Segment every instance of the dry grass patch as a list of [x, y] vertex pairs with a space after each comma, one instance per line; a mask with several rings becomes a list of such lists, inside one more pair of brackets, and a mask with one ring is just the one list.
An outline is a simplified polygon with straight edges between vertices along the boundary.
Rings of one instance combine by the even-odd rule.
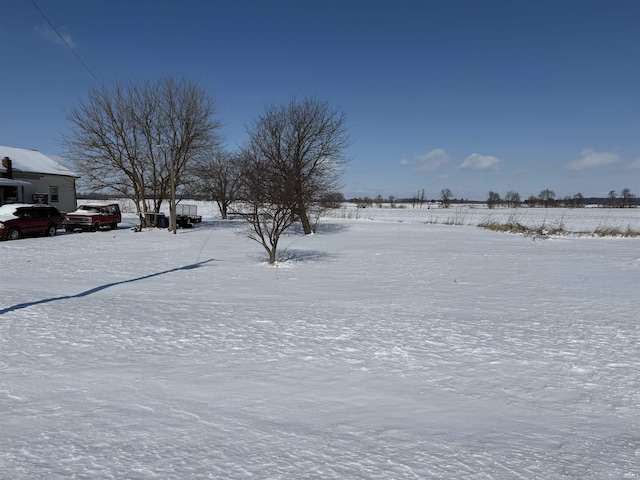
[[594, 230], [593, 234], [600, 237], [618, 237], [631, 238], [640, 237], [640, 230], [633, 229], [631, 226], [627, 226], [626, 231], [618, 227], [599, 227], [595, 230]]
[[499, 232], [508, 233], [515, 233], [526, 234], [533, 233], [530, 228], [517, 222], [510, 222], [510, 221], [503, 223], [493, 220], [491, 221], [487, 221], [481, 222], [478, 226], [481, 228]]
[[633, 229], [629, 225], [625, 230], [618, 227], [598, 227], [592, 232], [587, 232], [583, 231], [577, 232], [573, 232], [569, 231], [564, 228], [563, 222], [559, 222], [557, 226], [550, 227], [545, 224], [535, 227], [529, 227], [516, 221], [509, 221], [502, 223], [495, 221], [485, 221], [477, 225], [481, 228], [499, 232], [508, 233], [521, 234], [538, 238], [543, 238], [556, 235], [575, 235], [586, 236], [609, 237], [634, 238], [640, 237], [640, 230]]
[[521, 216], [512, 213], [505, 222], [501, 223], [496, 220], [488, 219], [478, 224], [478, 227], [498, 232], [520, 234], [528, 236], [541, 237], [545, 237], [549, 235], [564, 235], [568, 233], [564, 226], [564, 218], [560, 218], [553, 227], [547, 224], [544, 220], [541, 225], [532, 227], [526, 225], [521, 220]]

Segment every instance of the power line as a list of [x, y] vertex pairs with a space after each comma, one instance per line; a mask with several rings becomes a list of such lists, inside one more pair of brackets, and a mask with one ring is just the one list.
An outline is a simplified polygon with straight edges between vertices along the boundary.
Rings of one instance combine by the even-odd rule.
[[31, 2], [34, 7], [40, 14], [64, 44], [71, 52], [79, 62], [96, 81], [104, 88], [106, 88], [102, 82], [93, 72], [88, 66], [80, 57], [73, 48], [60, 33], [45, 14], [38, 6], [35, 2], [35, 0], [31, 0]]

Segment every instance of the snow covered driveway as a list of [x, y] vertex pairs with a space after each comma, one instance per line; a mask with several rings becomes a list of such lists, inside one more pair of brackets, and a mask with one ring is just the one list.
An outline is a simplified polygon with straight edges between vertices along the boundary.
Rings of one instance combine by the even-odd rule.
[[243, 224], [209, 220], [193, 230], [132, 232], [126, 229], [0, 243], [2, 295], [0, 302], [0, 477], [10, 479], [244, 479], [447, 478], [500, 479], [565, 479], [640, 478], [640, 240], [633, 239], [558, 238], [540, 241], [467, 227], [348, 219], [331, 219], [314, 237], [289, 236], [280, 243], [290, 259], [276, 267], [266, 265], [261, 247], [234, 234]]

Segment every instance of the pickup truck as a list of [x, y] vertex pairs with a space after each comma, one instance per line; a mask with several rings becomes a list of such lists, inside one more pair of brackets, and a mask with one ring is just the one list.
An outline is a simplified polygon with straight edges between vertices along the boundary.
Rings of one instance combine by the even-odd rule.
[[82, 205], [76, 210], [65, 215], [63, 223], [63, 228], [68, 232], [72, 232], [76, 230], [91, 231], [96, 231], [104, 227], [109, 227], [113, 230], [117, 229], [118, 225], [121, 221], [121, 214], [119, 205], [116, 203], [105, 204], [92, 203]]

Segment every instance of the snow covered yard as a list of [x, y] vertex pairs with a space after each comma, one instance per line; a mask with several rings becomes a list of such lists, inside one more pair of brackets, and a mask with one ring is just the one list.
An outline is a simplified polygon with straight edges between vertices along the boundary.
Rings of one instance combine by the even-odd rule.
[[314, 237], [287, 236], [280, 244], [290, 260], [268, 267], [262, 247], [235, 234], [244, 224], [206, 216], [201, 226], [172, 235], [159, 230], [81, 233], [0, 243], [3, 294], [0, 303], [0, 473], [7, 479], [359, 478], [598, 479], [640, 478], [640, 239], [556, 238], [540, 241], [463, 226], [436, 225], [413, 213], [409, 219], [367, 211], [367, 218], [329, 218]]

